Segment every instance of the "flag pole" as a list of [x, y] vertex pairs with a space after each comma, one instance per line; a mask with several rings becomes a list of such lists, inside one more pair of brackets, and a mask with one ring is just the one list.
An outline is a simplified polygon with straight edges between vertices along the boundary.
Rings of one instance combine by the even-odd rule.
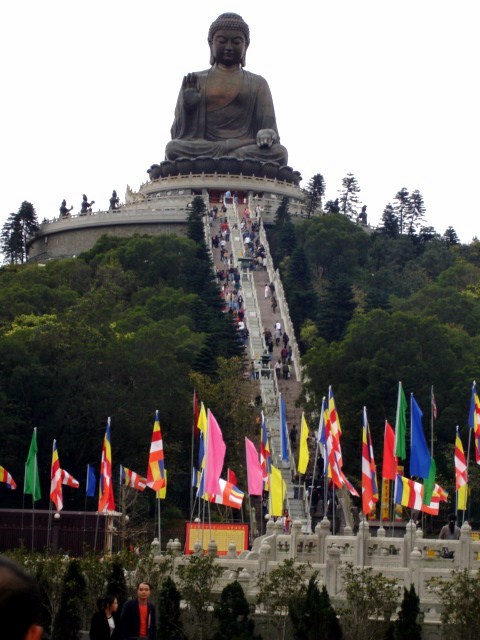
[[431, 421], [431, 456], [433, 459], [433, 453], [434, 449], [433, 445], [434, 429], [434, 419], [435, 415], [434, 402], [434, 388], [432, 384], [431, 389], [431, 417], [430, 415]]
[[159, 497], [159, 492], [157, 492], [158, 513], [158, 532], [159, 548], [161, 554], [161, 500]]
[[25, 494], [26, 474], [26, 462], [24, 465], [24, 488], [22, 498], [22, 506], [21, 527], [21, 533], [22, 545], [23, 543], [23, 539], [24, 521], [25, 501]]
[[[469, 434], [467, 452], [466, 468], [467, 478], [467, 487], [468, 485], [469, 472], [468, 474], [469, 467], [469, 464], [471, 445], [472, 428], [469, 428]], [[468, 491], [467, 489], [465, 498], [466, 502], [465, 507], [469, 505], [468, 496]], [[465, 521], [465, 517], [466, 509], [464, 509], [462, 515], [462, 525], [463, 525]], [[457, 491], [456, 494], [457, 496]]]
[[[195, 413], [196, 397], [196, 393], [194, 388], [193, 410], [192, 423], [191, 446], [191, 477], [193, 478], [194, 454], [194, 444], [195, 420], [196, 415]], [[190, 514], [194, 513], [193, 512], [193, 484], [191, 481], [190, 492]]]
[[[32, 552], [34, 551], [34, 547], [35, 525], [35, 504], [36, 488], [37, 466], [37, 454], [35, 451], [34, 460], [34, 475], [33, 482], [32, 505]], [[35, 444], [36, 442], [36, 427], [34, 428], [35, 438]]]
[[89, 470], [89, 466], [87, 463], [87, 469], [86, 486], [84, 504], [84, 514], [83, 533], [83, 537], [82, 546], [85, 546], [86, 528], [86, 523], [87, 501], [88, 480]]

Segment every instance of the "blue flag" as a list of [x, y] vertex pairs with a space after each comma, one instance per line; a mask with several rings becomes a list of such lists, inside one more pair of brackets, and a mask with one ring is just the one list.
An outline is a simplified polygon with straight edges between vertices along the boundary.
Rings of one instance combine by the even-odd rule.
[[86, 497], [94, 497], [96, 489], [96, 478], [93, 466], [87, 464], [87, 472], [86, 493]]
[[281, 446], [281, 457], [282, 461], [289, 461], [288, 440], [288, 430], [286, 418], [286, 412], [285, 403], [280, 393], [280, 424]]
[[422, 478], [428, 478], [431, 464], [431, 458], [424, 434], [422, 423], [422, 418], [423, 414], [412, 394], [411, 399], [411, 443], [410, 466], [410, 476], [416, 476]]

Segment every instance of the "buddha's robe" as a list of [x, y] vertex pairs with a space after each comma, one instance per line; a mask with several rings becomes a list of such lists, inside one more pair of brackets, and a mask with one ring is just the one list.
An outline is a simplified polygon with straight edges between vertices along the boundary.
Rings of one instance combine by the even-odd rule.
[[[207, 110], [208, 81], [210, 69], [196, 73], [200, 90], [200, 101], [193, 110], [189, 111], [184, 104], [183, 87], [180, 91], [175, 111], [175, 118], [171, 131], [172, 140], [166, 145], [166, 160], [174, 160], [180, 157], [195, 158], [199, 156], [207, 156], [217, 158], [223, 156], [232, 156], [240, 159], [251, 158], [263, 161], [274, 161], [286, 166], [288, 159], [288, 152], [279, 142], [273, 103], [269, 87], [264, 78], [242, 69], [243, 79], [240, 89], [228, 104], [213, 110]], [[257, 132], [262, 129], [273, 129], [276, 133], [276, 140], [271, 148], [260, 148], [256, 143]]]

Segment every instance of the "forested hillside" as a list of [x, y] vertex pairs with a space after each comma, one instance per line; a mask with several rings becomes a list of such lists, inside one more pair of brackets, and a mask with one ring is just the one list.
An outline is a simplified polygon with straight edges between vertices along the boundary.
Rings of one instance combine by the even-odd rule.
[[[383, 226], [373, 232], [339, 214], [320, 215], [294, 225], [284, 201], [277, 213], [275, 224], [269, 232], [270, 246], [283, 278], [292, 316], [296, 324], [308, 380], [305, 390], [308, 394], [313, 427], [322, 398], [332, 384], [343, 430], [342, 444], [345, 466], [352, 477], [360, 478], [361, 425], [363, 405], [367, 408], [377, 462], [381, 461], [385, 418], [394, 426], [398, 383], [402, 381], [408, 400], [412, 391], [423, 412], [425, 433], [430, 441], [430, 395], [432, 384], [439, 416], [435, 422], [434, 455], [447, 490], [453, 491], [453, 448], [455, 428], [459, 424], [466, 451], [468, 436], [467, 422], [472, 382], [480, 373], [480, 242], [476, 241], [467, 246], [459, 245], [452, 229], [441, 237], [430, 228], [400, 236], [391, 214], [384, 217]], [[478, 472], [474, 468], [470, 480], [478, 485]]]
[[[76, 259], [55, 261], [44, 264], [9, 265], [0, 270], [0, 462], [18, 481], [19, 491], [2, 491], [2, 506], [21, 506], [24, 468], [33, 427], [38, 428], [39, 462], [43, 500], [36, 505], [45, 509], [48, 504], [49, 476], [53, 437], [57, 439], [62, 466], [84, 483], [87, 462], [98, 470], [107, 417], [112, 419], [111, 433], [115, 484], [119, 463], [145, 475], [155, 412], [158, 408], [164, 438], [165, 462], [169, 474], [168, 497], [171, 504], [186, 508], [189, 500], [193, 387], [215, 413], [228, 438], [236, 438], [237, 431], [243, 436], [254, 423], [248, 403], [251, 396], [248, 381], [242, 383], [243, 347], [239, 346], [229, 314], [225, 314], [203, 240], [203, 228], [200, 216], [191, 215], [188, 238], [169, 236], [123, 239], [103, 238], [92, 250]], [[66, 490], [66, 508], [83, 508], [84, 491]], [[242, 447], [232, 447], [226, 461], [231, 466]]]

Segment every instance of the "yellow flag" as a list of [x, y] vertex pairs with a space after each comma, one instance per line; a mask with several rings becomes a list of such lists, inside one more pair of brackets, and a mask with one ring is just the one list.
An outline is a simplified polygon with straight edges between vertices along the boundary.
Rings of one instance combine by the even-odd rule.
[[283, 516], [283, 506], [286, 489], [286, 484], [282, 477], [280, 470], [273, 465], [271, 465], [270, 482], [270, 516]]
[[467, 508], [467, 499], [469, 491], [468, 490], [468, 484], [465, 484], [458, 489], [457, 493], [458, 507], [457, 505], [458, 510], [463, 510], [464, 512]]
[[204, 438], [206, 437], [207, 429], [207, 417], [205, 408], [203, 402], [201, 402], [201, 406], [200, 408], [197, 426], [198, 428], [202, 433]]
[[159, 499], [164, 499], [166, 498], [167, 480], [167, 471], [168, 470], [164, 469], [164, 477], [165, 483], [163, 487], [159, 490], [156, 493], [156, 497]]
[[305, 474], [308, 466], [309, 460], [308, 438], [309, 432], [307, 424], [304, 415], [302, 413], [301, 428], [300, 438], [299, 453], [298, 464], [297, 469], [300, 474]]

